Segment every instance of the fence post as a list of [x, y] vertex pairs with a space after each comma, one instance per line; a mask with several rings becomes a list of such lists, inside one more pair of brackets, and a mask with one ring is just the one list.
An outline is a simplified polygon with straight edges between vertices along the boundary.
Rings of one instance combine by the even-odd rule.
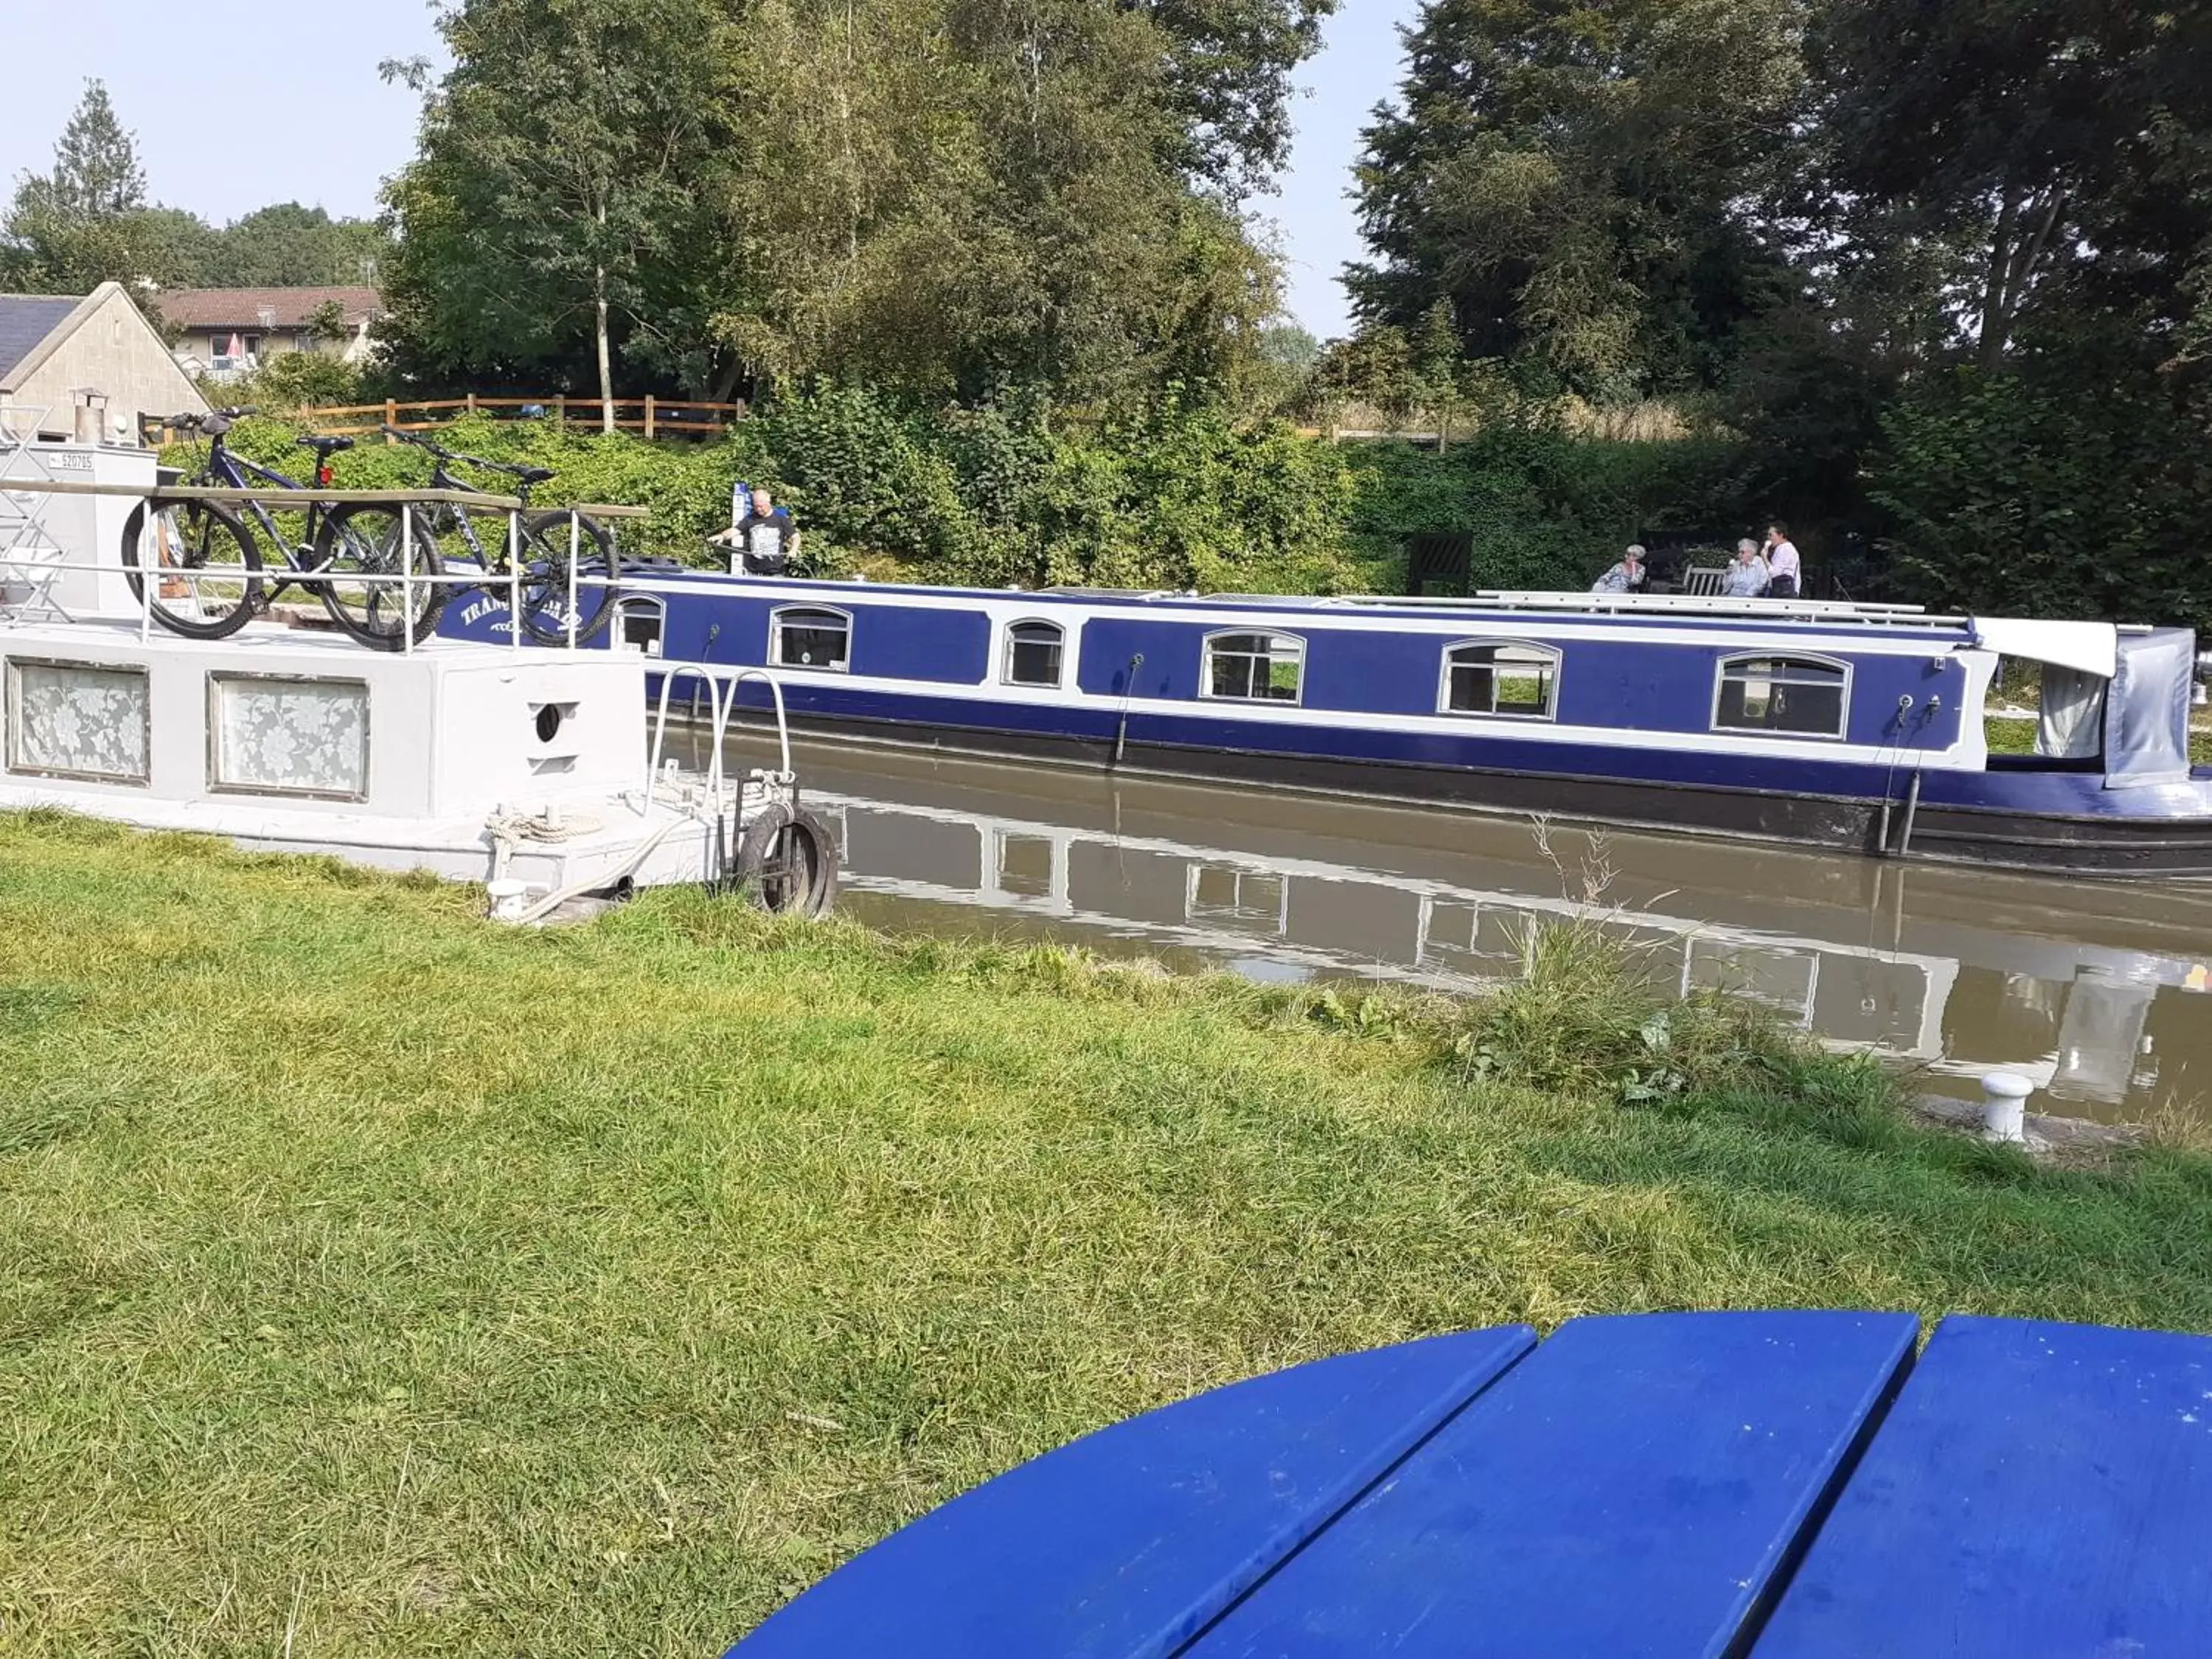
[[648, 393], [644, 401], [644, 437], [649, 441], [654, 439], [656, 422], [656, 397]]
[[[398, 408], [396, 399], [387, 398], [385, 404], [385, 421], [387, 425], [396, 425]], [[385, 441], [387, 446], [393, 445], [397, 441], [387, 433]]]
[[477, 394], [472, 390], [465, 394], [465, 412], [472, 416], [477, 411]]
[[554, 400], [554, 418], [557, 427], [565, 427], [566, 411], [566, 402], [565, 394], [557, 394]]

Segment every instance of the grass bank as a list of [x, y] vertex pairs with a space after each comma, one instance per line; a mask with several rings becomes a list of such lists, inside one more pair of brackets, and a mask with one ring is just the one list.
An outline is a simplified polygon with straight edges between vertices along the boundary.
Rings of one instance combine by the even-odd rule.
[[1056, 951], [895, 941], [842, 925], [791, 928], [669, 891], [584, 928], [524, 935], [478, 922], [468, 892], [36, 814], [0, 817], [0, 1654], [708, 1654], [845, 1556], [959, 1488], [1094, 1425], [1261, 1368], [1451, 1328], [1607, 1310], [1783, 1304], [1955, 1310], [2212, 1328], [2212, 1164], [2154, 1149], [2100, 1173], [2064, 1172], [1908, 1126], [1872, 1067], [1800, 1055], [1756, 1021], [1708, 1007], [1656, 1029], [1624, 994], [1548, 962], [1535, 989], [1475, 1010], [1149, 976]]

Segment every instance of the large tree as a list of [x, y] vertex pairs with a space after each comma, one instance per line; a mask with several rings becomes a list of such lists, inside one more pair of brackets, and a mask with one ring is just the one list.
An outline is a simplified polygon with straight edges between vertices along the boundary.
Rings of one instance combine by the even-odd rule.
[[1820, 143], [1819, 173], [1833, 239], [1847, 246], [1917, 249], [1929, 304], [1948, 318], [1984, 371], [2000, 368], [2039, 309], [2149, 306], [2163, 327], [2187, 307], [2182, 277], [2212, 230], [2204, 188], [2204, 143], [2212, 134], [2212, 42], [2203, 7], [2115, 4], [2103, 0], [1863, 0], [1821, 7], [1809, 33]]
[[50, 173], [22, 176], [0, 227], [0, 275], [9, 287], [80, 293], [103, 281], [164, 280], [185, 274], [201, 248], [191, 231], [205, 231], [195, 220], [149, 206], [134, 137], [121, 124], [102, 82], [92, 80], [59, 138]]
[[217, 233], [206, 257], [204, 280], [210, 285], [246, 287], [376, 284], [390, 252], [387, 237], [371, 222], [334, 218], [323, 208], [284, 202], [249, 213]]
[[[422, 154], [391, 192], [402, 240], [391, 288], [404, 359], [444, 378], [544, 373], [574, 359], [576, 333], [559, 298], [610, 272], [609, 358], [719, 393], [742, 374], [771, 381], [830, 372], [939, 394], [985, 395], [1018, 382], [1083, 398], [1133, 385], [1222, 379], [1251, 351], [1274, 304], [1274, 264], [1248, 234], [1237, 204], [1279, 164], [1286, 143], [1289, 76], [1334, 0], [466, 0], [447, 23], [456, 64], [428, 106]], [[629, 13], [652, 21], [625, 37], [623, 109], [664, 141], [617, 169], [628, 200], [599, 237], [595, 208], [568, 183], [575, 162], [610, 153], [598, 123], [531, 90], [590, 50], [591, 30]], [[611, 243], [606, 262], [574, 252]]]
[[1408, 65], [1398, 102], [1377, 110], [1356, 176], [1371, 260], [1346, 272], [1358, 316], [1410, 329], [1440, 301], [1448, 301], [1470, 353], [1540, 362], [1574, 389], [1601, 394], [1678, 391], [1714, 381], [1744, 321], [1768, 303], [1781, 279], [1781, 256], [1755, 209], [1786, 171], [1802, 75], [1800, 0], [1626, 0], [1603, 7], [1567, 0], [1430, 0], [1407, 38]]
[[420, 158], [394, 183], [389, 197], [402, 239], [386, 289], [404, 343], [417, 361], [449, 374], [495, 374], [574, 362], [581, 344], [612, 430], [615, 357], [683, 349], [665, 337], [667, 297], [684, 290], [684, 268], [712, 255], [702, 204], [726, 118], [743, 94], [730, 80], [726, 12], [714, 0], [461, 0], [441, 21], [454, 64], [426, 106]]

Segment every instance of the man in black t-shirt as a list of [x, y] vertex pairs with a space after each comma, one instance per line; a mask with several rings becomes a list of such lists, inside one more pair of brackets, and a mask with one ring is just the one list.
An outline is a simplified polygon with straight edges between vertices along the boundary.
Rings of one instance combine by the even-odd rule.
[[757, 487], [751, 491], [749, 513], [728, 530], [713, 539], [733, 550], [732, 573], [772, 575], [784, 574], [790, 559], [797, 554], [801, 534], [787, 509], [775, 506], [769, 489]]

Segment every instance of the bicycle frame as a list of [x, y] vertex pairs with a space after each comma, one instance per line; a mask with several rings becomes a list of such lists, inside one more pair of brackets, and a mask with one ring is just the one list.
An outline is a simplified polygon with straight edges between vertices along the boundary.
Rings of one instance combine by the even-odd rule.
[[[295, 545], [279, 530], [270, 512], [260, 501], [249, 501], [243, 505], [290, 571], [312, 571], [319, 568], [313, 558], [313, 544], [322, 520], [328, 510], [321, 501], [311, 500], [305, 504], [306, 520], [301, 538]], [[254, 487], [253, 479], [282, 489], [306, 491], [309, 487], [273, 469], [240, 457], [228, 450], [221, 435], [210, 435], [210, 453], [203, 471], [210, 482], [223, 486], [243, 489]], [[272, 580], [267, 598], [272, 601], [292, 585], [278, 576]]]

